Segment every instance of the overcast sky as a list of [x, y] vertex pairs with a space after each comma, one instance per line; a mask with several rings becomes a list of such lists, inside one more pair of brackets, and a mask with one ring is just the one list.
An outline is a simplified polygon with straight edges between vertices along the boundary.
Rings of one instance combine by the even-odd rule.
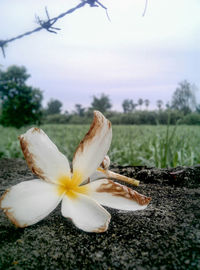
[[[139, 98], [149, 99], [153, 109], [158, 99], [162, 99], [165, 103], [171, 100], [172, 94], [180, 81], [186, 79], [200, 88], [200, 0], [148, 0], [148, 5], [145, 17], [142, 16], [145, 5], [145, 0], [102, 0], [101, 3], [107, 6], [111, 22], [107, 18], [105, 12], [102, 8], [92, 8], [86, 6], [58, 21], [56, 27], [62, 28], [57, 35], [42, 31], [9, 44], [5, 60], [0, 54], [0, 61], [1, 67], [6, 68], [10, 65], [24, 65], [32, 76], [27, 83], [41, 89], [44, 95], [44, 106], [51, 97], [62, 101], [64, 105], [64, 110], [72, 110], [75, 103], [80, 103], [84, 106], [89, 106], [93, 95], [108, 94], [112, 102], [114, 109], [121, 110], [121, 102], [126, 98], [133, 99], [136, 103]], [[76, 5], [81, 1], [75, 0], [0, 0], [0, 40], [12, 37], [37, 27], [35, 20], [35, 13], [45, 19], [45, 9], [46, 5], [52, 18]], [[198, 102], [200, 102], [200, 90], [197, 94]]]

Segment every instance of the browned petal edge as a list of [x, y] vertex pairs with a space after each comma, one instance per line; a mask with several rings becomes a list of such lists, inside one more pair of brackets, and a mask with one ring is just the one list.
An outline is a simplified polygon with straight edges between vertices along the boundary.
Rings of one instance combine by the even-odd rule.
[[10, 190], [11, 189], [9, 189], [5, 190], [5, 191], [1, 197], [0, 200], [0, 208], [3, 209], [1, 205], [2, 202], [7, 194]]
[[[44, 173], [40, 168], [35, 165], [34, 156], [33, 154], [29, 152], [28, 145], [28, 143], [23, 136], [19, 136], [18, 138], [20, 142], [21, 148], [28, 166], [32, 172], [41, 178], [45, 180]], [[34, 132], [40, 132], [40, 129], [36, 128], [35, 128], [31, 131]]]
[[40, 133], [41, 131], [41, 129], [39, 128], [34, 127], [33, 129], [32, 127], [32, 133], [36, 132]]
[[20, 225], [13, 215], [11, 211], [8, 210], [12, 209], [10, 207], [4, 208], [1, 206], [1, 203], [7, 194], [10, 190], [11, 189], [7, 189], [1, 197], [0, 200], [0, 207], [4, 212], [5, 214], [12, 223], [17, 227], [23, 228], [29, 226], [26, 224]]
[[107, 180], [107, 183], [104, 183], [99, 186], [99, 188], [95, 191], [100, 192], [105, 192], [110, 193], [114, 196], [117, 196], [125, 198], [131, 200], [136, 201], [140, 206], [148, 205], [151, 200], [151, 198], [144, 195], [140, 194], [137, 192], [128, 187], [112, 181], [111, 180]]
[[23, 228], [28, 226], [28, 224], [26, 224], [20, 225], [13, 215], [12, 212], [8, 211], [12, 208], [4, 208], [4, 212], [8, 218], [16, 227]]
[[108, 227], [108, 221], [106, 221], [106, 223], [100, 227], [93, 231], [93, 232], [97, 233], [101, 233], [107, 231]]
[[74, 154], [73, 159], [75, 158], [77, 152], [79, 151], [83, 152], [85, 143], [89, 143], [93, 138], [96, 134], [98, 130], [99, 129], [100, 129], [103, 124], [104, 120], [106, 120], [108, 124], [109, 130], [111, 127], [111, 122], [104, 117], [100, 112], [96, 111], [94, 111], [94, 115], [92, 124], [91, 125], [89, 130], [79, 144]]

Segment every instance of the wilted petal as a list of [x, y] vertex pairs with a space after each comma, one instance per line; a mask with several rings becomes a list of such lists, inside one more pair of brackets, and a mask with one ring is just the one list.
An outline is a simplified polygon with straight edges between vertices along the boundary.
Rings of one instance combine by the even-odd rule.
[[24, 134], [19, 137], [20, 142], [23, 153], [29, 167], [32, 171], [34, 173], [44, 180], [51, 182], [56, 183], [59, 177], [64, 176], [71, 176], [70, 168], [69, 163], [66, 157], [60, 152], [56, 146], [42, 130], [38, 128], [31, 128]]
[[118, 209], [125, 210], [132, 210], [132, 211], [145, 209], [149, 203], [151, 199], [151, 198], [142, 195], [128, 187], [125, 186], [107, 179], [101, 179], [103, 180], [98, 180], [86, 185], [86, 188], [88, 185], [88, 190], [90, 190], [90, 192], [89, 196], [95, 200], [102, 205]]
[[79, 173], [82, 177], [82, 181], [86, 180], [99, 166], [107, 153], [109, 149], [112, 137], [112, 131], [111, 124], [100, 112], [96, 111], [94, 113], [94, 118], [90, 129], [83, 139], [80, 143], [74, 155], [73, 162], [73, 171]]
[[71, 197], [65, 195], [62, 201], [62, 206], [61, 210], [64, 217], [66, 217], [70, 218], [77, 227], [82, 230], [88, 232], [96, 232], [98, 233], [106, 231], [108, 227], [110, 220], [111, 217], [109, 213], [102, 207], [96, 202], [92, 199], [86, 196], [81, 194], [77, 194], [76, 198], [69, 198]]
[[7, 190], [1, 198], [0, 202], [0, 206], [4, 211], [8, 218], [18, 227], [25, 227], [36, 223], [41, 220], [54, 210], [63, 197], [59, 196], [55, 185], [36, 179], [38, 180], [34, 180], [22, 182], [14, 186]]

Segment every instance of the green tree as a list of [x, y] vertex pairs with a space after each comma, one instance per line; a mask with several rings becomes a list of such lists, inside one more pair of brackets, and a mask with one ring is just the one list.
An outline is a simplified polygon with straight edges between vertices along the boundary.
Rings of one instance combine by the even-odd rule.
[[173, 95], [171, 104], [172, 104], [171, 108], [184, 112], [182, 113], [187, 114], [189, 113], [194, 109], [195, 109], [196, 100], [195, 95], [193, 90], [193, 86], [188, 82], [185, 79], [184, 81], [179, 83], [179, 87], [177, 87]]
[[122, 104], [123, 109], [124, 113], [128, 113], [133, 112], [133, 111], [137, 105], [138, 104], [134, 104], [133, 100], [129, 99], [131, 100], [127, 99], [125, 99]]
[[85, 112], [85, 108], [83, 108], [81, 104], [75, 104], [75, 114], [80, 115], [78, 116], [83, 117]]
[[200, 113], [200, 105], [199, 103], [196, 107], [196, 112], [199, 113]]
[[95, 96], [93, 96], [93, 100], [91, 104], [91, 109], [94, 110], [98, 110], [102, 112], [103, 113], [107, 112], [112, 106], [111, 102], [109, 98], [110, 97], [102, 93], [100, 97], [101, 98], [99, 98]]
[[26, 80], [31, 76], [27, 72], [26, 67], [11, 66], [5, 71], [0, 70], [0, 88], [1, 110], [0, 123], [5, 126], [14, 126], [18, 128], [24, 125], [35, 123], [39, 123], [42, 115], [41, 111], [42, 93], [39, 89], [30, 87], [26, 85]]
[[62, 102], [56, 99], [49, 99], [51, 100], [47, 103], [47, 107], [46, 111], [47, 115], [59, 114], [61, 113], [62, 103]]
[[142, 104], [143, 106], [143, 99], [139, 98], [138, 100], [138, 104], [140, 107], [140, 111], [141, 109]]

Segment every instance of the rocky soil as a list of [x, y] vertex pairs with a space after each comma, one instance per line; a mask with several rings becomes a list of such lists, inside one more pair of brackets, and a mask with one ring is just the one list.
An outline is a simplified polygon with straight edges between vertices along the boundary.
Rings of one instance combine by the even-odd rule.
[[[66, 269], [103, 269], [112, 270], [117, 269], [146, 270], [167, 270], [180, 269], [191, 270], [200, 269], [200, 166], [189, 168], [178, 167], [180, 168], [159, 170], [154, 168], [138, 167], [126, 167], [112, 166], [113, 170], [142, 181], [140, 186], [135, 188], [138, 192], [152, 197], [152, 201], [145, 211], [128, 212], [108, 209], [112, 216], [111, 222], [108, 231], [102, 234], [86, 233], [79, 230], [68, 220], [61, 216], [60, 206], [46, 218], [37, 224], [23, 229], [17, 229], [11, 224], [2, 211], [0, 213], [0, 269], [22, 269], [26, 270], [33, 269], [50, 269], [55, 270]], [[34, 177], [27, 167], [25, 161], [17, 159], [1, 159], [0, 164], [0, 196], [9, 187], [22, 181], [33, 179]]]

